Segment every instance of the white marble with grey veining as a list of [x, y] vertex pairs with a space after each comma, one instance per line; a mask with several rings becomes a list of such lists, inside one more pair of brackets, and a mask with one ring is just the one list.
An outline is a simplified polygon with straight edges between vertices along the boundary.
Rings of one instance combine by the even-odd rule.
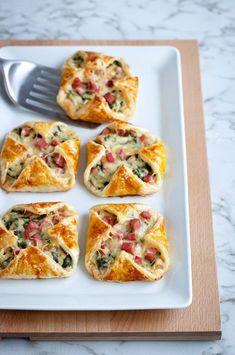
[[5, 340], [0, 343], [0, 354], [39, 354], [47, 355], [58, 354], [103, 355], [144, 354], [170, 354], [213, 355], [217, 354], [230, 355], [235, 354], [235, 202], [235, 104], [234, 96], [235, 90], [235, 0], [122, 0], [118, 1], [106, 0], [43, 0], [39, 1], [25, 0], [0, 0], [0, 39], [198, 39], [200, 46], [202, 81], [209, 166], [213, 207], [213, 215], [221, 306], [223, 336], [221, 341], [212, 342], [30, 342], [23, 340]]

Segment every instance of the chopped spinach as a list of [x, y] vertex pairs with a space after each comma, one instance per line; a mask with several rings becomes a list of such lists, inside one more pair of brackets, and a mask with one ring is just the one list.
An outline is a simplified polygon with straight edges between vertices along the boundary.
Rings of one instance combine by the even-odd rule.
[[23, 230], [17, 230], [13, 232], [15, 233], [13, 234], [17, 235], [17, 237], [21, 238], [25, 237], [24, 236]]
[[72, 259], [70, 255], [68, 255], [64, 258], [62, 266], [64, 268], [70, 267], [72, 264]]
[[60, 126], [56, 126], [55, 128], [55, 132], [54, 130], [53, 135], [57, 137], [59, 134], [60, 136], [60, 134], [62, 131]]
[[22, 128], [20, 127], [16, 128], [12, 131], [15, 133], [19, 135], [20, 136], [21, 136]]
[[12, 254], [11, 256], [10, 256], [1, 263], [1, 266], [3, 269], [6, 268], [13, 258]]
[[107, 141], [110, 139], [110, 135], [108, 135], [104, 137], [104, 140]]
[[120, 61], [116, 60], [112, 63], [115, 65], [122, 68], [122, 65]]
[[18, 241], [18, 247], [22, 248], [23, 249], [27, 248], [29, 244], [27, 244], [29, 243], [25, 240], [21, 241]]
[[70, 89], [70, 90], [67, 91], [66, 95], [66, 99], [69, 99], [71, 95], [72, 96], [77, 96], [78, 94], [78, 93]]
[[24, 166], [24, 162], [23, 161], [17, 166], [12, 166], [8, 168], [7, 175], [11, 177], [12, 178], [17, 179], [20, 174]]
[[45, 218], [46, 217], [48, 216], [45, 214], [41, 214], [43, 215], [40, 215], [34, 218], [31, 219], [35, 222], [36, 222], [41, 220]]
[[24, 229], [28, 224], [30, 220], [29, 217], [25, 217], [27, 216], [23, 217], [20, 217], [24, 219], [23, 225]]
[[57, 263], [59, 263], [58, 254], [56, 251], [52, 251], [51, 253], [54, 261]]
[[96, 253], [96, 264], [98, 268], [98, 269], [102, 270], [107, 269], [110, 265], [115, 259], [115, 256], [111, 255], [113, 254], [109, 254], [108, 256], [102, 256], [98, 250]]
[[129, 137], [131, 137], [134, 143], [137, 144], [137, 137], [135, 133], [129, 133]]
[[84, 63], [84, 59], [81, 55], [77, 54], [73, 57], [73, 60], [76, 66], [78, 67], [82, 67]]
[[83, 101], [90, 100], [91, 100], [92, 96], [94, 96], [90, 93], [86, 92], [85, 95], [84, 93], [82, 97], [81, 95], [81, 97]]
[[9, 229], [10, 229], [11, 225], [16, 221], [17, 221], [17, 218], [13, 219], [10, 219], [7, 221], [3, 219], [3, 223], [4, 222], [6, 228]]

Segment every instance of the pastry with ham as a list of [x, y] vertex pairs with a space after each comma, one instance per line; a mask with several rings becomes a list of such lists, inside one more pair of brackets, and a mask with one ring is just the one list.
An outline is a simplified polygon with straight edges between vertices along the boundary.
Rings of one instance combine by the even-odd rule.
[[124, 282], [137, 280], [152, 281], [161, 279], [167, 271], [169, 267], [168, 243], [164, 223], [163, 217], [151, 208], [143, 204], [106, 204], [94, 206], [90, 209], [85, 261], [86, 267], [89, 273], [97, 280]]
[[131, 73], [129, 65], [121, 58], [109, 56], [102, 53], [79, 51], [66, 60], [62, 68], [62, 73], [61, 82], [57, 97], [57, 102], [72, 120], [81, 120], [95, 122], [107, 122], [119, 120], [128, 121], [134, 113], [136, 104], [138, 85], [138, 78]]
[[43, 203], [37, 203], [16, 205], [6, 212], [0, 221], [0, 278], [23, 279], [65, 277], [69, 276], [76, 270], [79, 253], [77, 226], [78, 216], [77, 212], [68, 204], [61, 202], [47, 202]]
[[41, 192], [64, 191], [71, 189], [75, 183], [75, 177], [77, 170], [79, 158], [80, 142], [79, 138], [72, 129], [62, 122], [34, 122], [30, 121], [23, 124], [12, 130], [5, 140], [0, 157], [1, 175], [1, 187], [7, 191], [20, 191]]
[[166, 162], [166, 154], [164, 145], [162, 141], [154, 136], [148, 131], [123, 122], [115, 122], [104, 129], [98, 136], [87, 143], [87, 166], [84, 175], [84, 180], [85, 184], [90, 191], [96, 195], [104, 197], [113, 196], [140, 195], [147, 195], [159, 191], [162, 183]]

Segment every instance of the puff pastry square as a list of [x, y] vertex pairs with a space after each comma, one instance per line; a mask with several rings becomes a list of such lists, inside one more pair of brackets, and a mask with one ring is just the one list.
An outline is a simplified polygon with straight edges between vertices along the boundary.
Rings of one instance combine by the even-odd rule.
[[75, 183], [75, 177], [77, 170], [79, 158], [80, 141], [77, 135], [65, 124], [61, 122], [34, 122], [30, 121], [23, 124], [12, 130], [5, 140], [0, 157], [1, 179], [1, 187], [7, 191], [51, 192], [54, 191], [65, 191], [72, 188]]
[[151, 134], [146, 130], [138, 128], [126, 123], [120, 122], [115, 122], [104, 129], [95, 139], [88, 141], [87, 146], [87, 166], [84, 175], [84, 180], [85, 184], [90, 191], [96, 195], [104, 197], [111, 196], [142, 195], [152, 194], [160, 189], [162, 182], [166, 164], [166, 154], [164, 145], [162, 141]]
[[95, 122], [107, 122], [119, 120], [128, 121], [134, 113], [136, 104], [138, 85], [138, 78], [132, 75], [128, 64], [122, 58], [109, 56], [101, 53], [78, 51], [66, 60], [62, 68], [62, 73], [61, 82], [57, 97], [57, 102], [72, 120], [81, 120]]
[[85, 262], [87, 270], [95, 279], [122, 282], [139, 280], [152, 281], [161, 279], [168, 269], [169, 265], [168, 244], [164, 225], [164, 221], [161, 215], [149, 207], [143, 204], [104, 204], [95, 206], [90, 209]]
[[78, 260], [79, 250], [77, 238], [77, 227], [78, 215], [74, 209], [66, 203], [58, 202], [48, 202], [44, 203], [37, 203], [16, 205], [7, 211], [0, 221], [0, 278], [19, 279], [49, 278], [70, 276], [76, 269]]

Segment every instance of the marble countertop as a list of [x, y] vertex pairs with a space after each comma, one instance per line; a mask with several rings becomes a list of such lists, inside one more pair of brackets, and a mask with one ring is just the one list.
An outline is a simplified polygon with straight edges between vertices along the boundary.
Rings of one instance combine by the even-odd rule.
[[234, 98], [235, 86], [235, 0], [194, 0], [122, 0], [118, 1], [102, 0], [43, 0], [34, 2], [30, 0], [0, 0], [0, 39], [197, 39], [200, 46], [200, 53], [207, 145], [213, 209], [213, 219], [220, 295], [223, 336], [221, 341], [213, 342], [86, 342], [31, 342], [23, 340], [5, 340], [0, 343], [0, 353], [9, 354], [57, 354], [104, 355], [141, 354], [145, 352], [150, 355], [159, 352], [163, 355], [172, 353], [198, 355], [226, 354], [230, 355], [235, 354], [234, 330], [235, 326], [235, 235], [235, 173], [235, 102]]

